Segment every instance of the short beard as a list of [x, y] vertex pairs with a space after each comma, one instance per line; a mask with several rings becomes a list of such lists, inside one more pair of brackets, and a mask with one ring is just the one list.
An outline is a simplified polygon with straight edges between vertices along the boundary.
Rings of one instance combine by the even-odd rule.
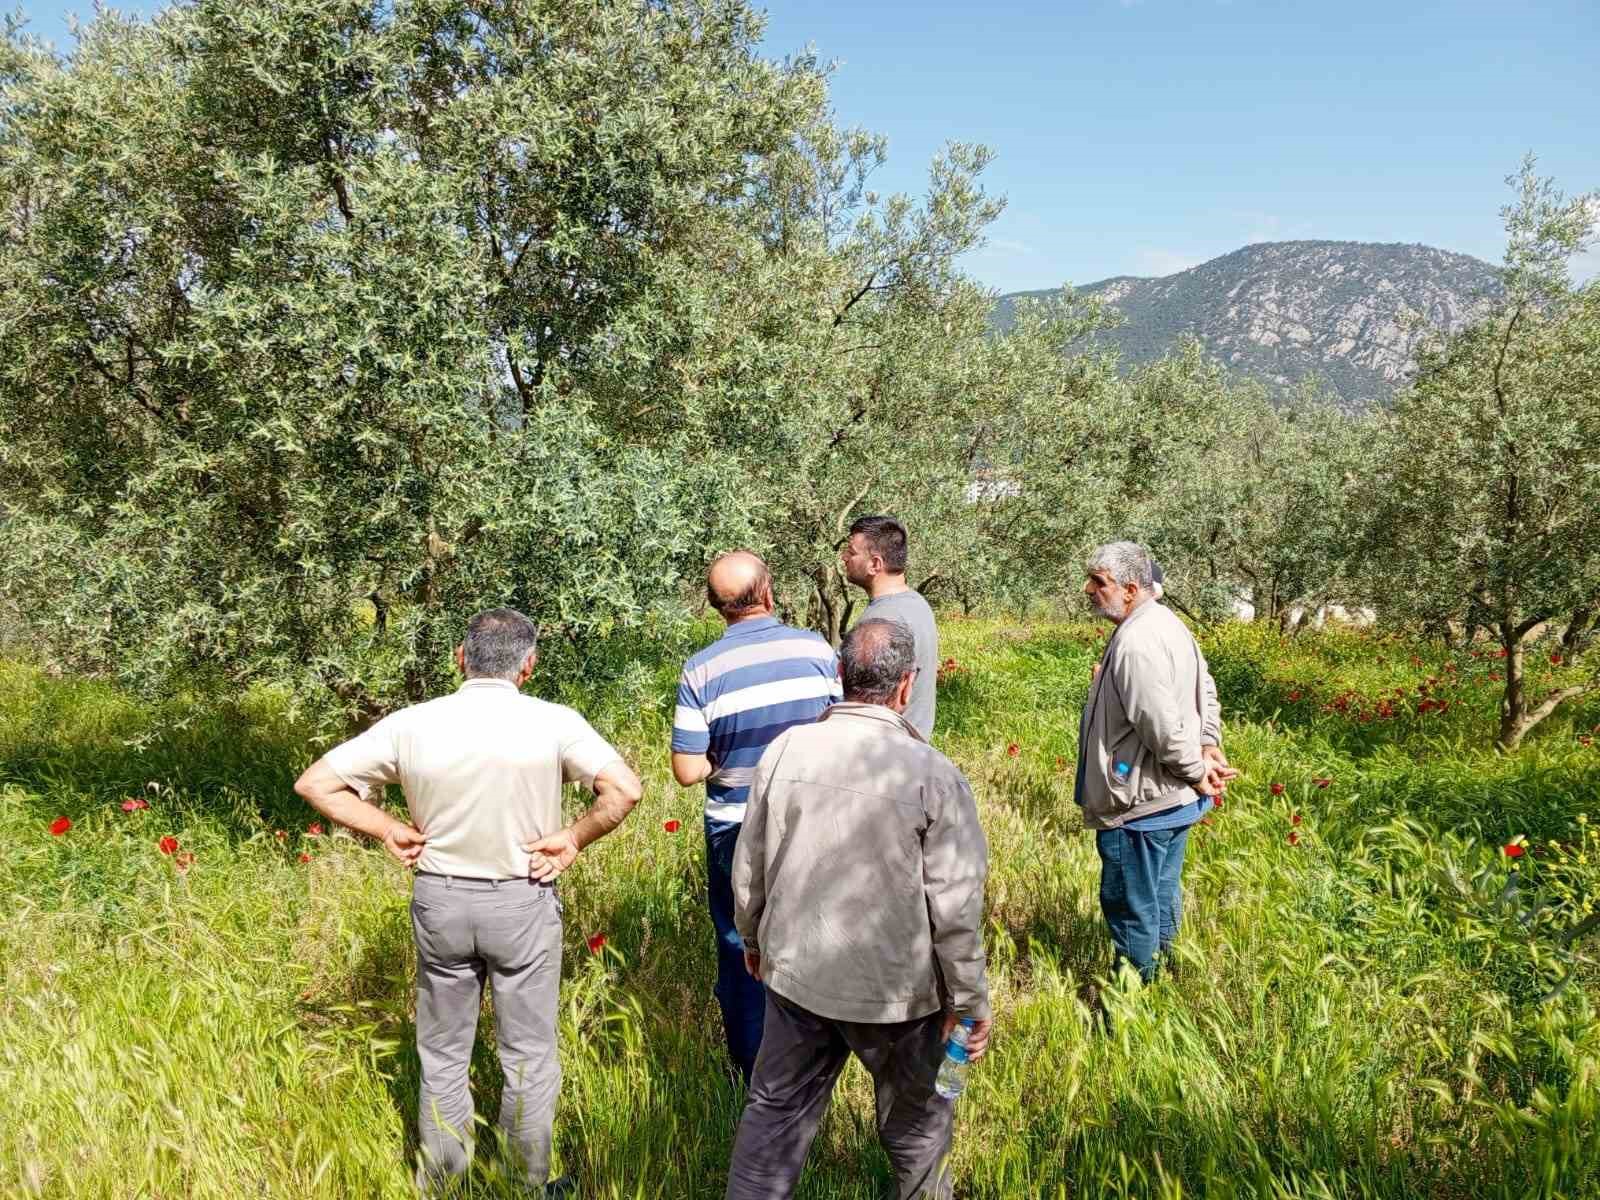
[[1107, 608], [1094, 599], [1090, 601], [1091, 606], [1097, 615], [1114, 622], [1119, 621], [1125, 617], [1127, 610], [1127, 603], [1119, 596], [1114, 602], [1114, 607]]

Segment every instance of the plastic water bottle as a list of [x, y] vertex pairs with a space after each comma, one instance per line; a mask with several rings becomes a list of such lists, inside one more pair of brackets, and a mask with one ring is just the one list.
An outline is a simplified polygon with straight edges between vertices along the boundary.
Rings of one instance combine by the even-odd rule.
[[1131, 766], [1129, 763], [1120, 761], [1115, 764], [1115, 774], [1119, 780], [1126, 780], [1129, 776], [1131, 772]]
[[974, 1023], [974, 1019], [962, 1019], [955, 1027], [946, 1043], [945, 1056], [940, 1066], [935, 1083], [935, 1090], [942, 1098], [953, 1101], [961, 1094], [966, 1084], [970, 1064], [967, 1049], [968, 1042]]

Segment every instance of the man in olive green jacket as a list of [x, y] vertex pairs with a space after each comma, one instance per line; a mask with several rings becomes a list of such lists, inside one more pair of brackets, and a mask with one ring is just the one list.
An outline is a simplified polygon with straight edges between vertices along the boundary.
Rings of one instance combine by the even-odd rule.
[[1152, 559], [1142, 547], [1128, 541], [1102, 545], [1087, 562], [1085, 594], [1095, 611], [1116, 625], [1092, 682], [1081, 720], [1076, 790], [1086, 829], [1094, 831], [1102, 866], [1100, 899], [1118, 954], [1149, 980], [1175, 937], [1181, 917], [1181, 873], [1189, 828], [1210, 809], [1228, 780], [1236, 776], [1222, 752], [1221, 714], [1215, 685], [1198, 644], [1182, 621], [1155, 599]]

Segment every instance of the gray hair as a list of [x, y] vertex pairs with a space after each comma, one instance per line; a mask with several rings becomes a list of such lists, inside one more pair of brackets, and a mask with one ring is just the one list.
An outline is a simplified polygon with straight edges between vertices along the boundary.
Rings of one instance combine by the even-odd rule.
[[514, 609], [503, 607], [480, 612], [469, 619], [464, 645], [465, 674], [470, 678], [485, 677], [515, 680], [526, 655], [537, 647], [538, 628], [531, 619]]
[[1154, 584], [1154, 565], [1150, 554], [1139, 544], [1129, 541], [1116, 541], [1098, 546], [1089, 557], [1085, 566], [1086, 572], [1103, 571], [1119, 584], [1135, 584], [1144, 591], [1152, 591]]
[[840, 648], [841, 676], [845, 698], [856, 702], [883, 704], [892, 697], [902, 678], [915, 669], [915, 641], [911, 630], [900, 621], [875, 618], [861, 621], [844, 638]]

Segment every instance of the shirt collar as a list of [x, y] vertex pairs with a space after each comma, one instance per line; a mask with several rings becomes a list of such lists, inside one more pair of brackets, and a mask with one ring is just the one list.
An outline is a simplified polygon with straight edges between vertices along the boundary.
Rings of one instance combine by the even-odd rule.
[[1152, 596], [1142, 603], [1120, 623], [1119, 628], [1142, 618], [1159, 605], [1159, 601]]
[[514, 682], [509, 680], [487, 677], [478, 677], [465, 680], [458, 689], [458, 693], [470, 690], [506, 689], [516, 694], [519, 690]]
[[920, 743], [926, 741], [921, 732], [901, 715], [884, 705], [849, 701], [841, 701], [832, 705], [818, 718], [818, 722], [834, 718], [868, 720], [901, 730]]
[[769, 615], [757, 618], [752, 618], [740, 621], [728, 627], [723, 636], [725, 639], [753, 633], [777, 627], [781, 624], [775, 616]]

